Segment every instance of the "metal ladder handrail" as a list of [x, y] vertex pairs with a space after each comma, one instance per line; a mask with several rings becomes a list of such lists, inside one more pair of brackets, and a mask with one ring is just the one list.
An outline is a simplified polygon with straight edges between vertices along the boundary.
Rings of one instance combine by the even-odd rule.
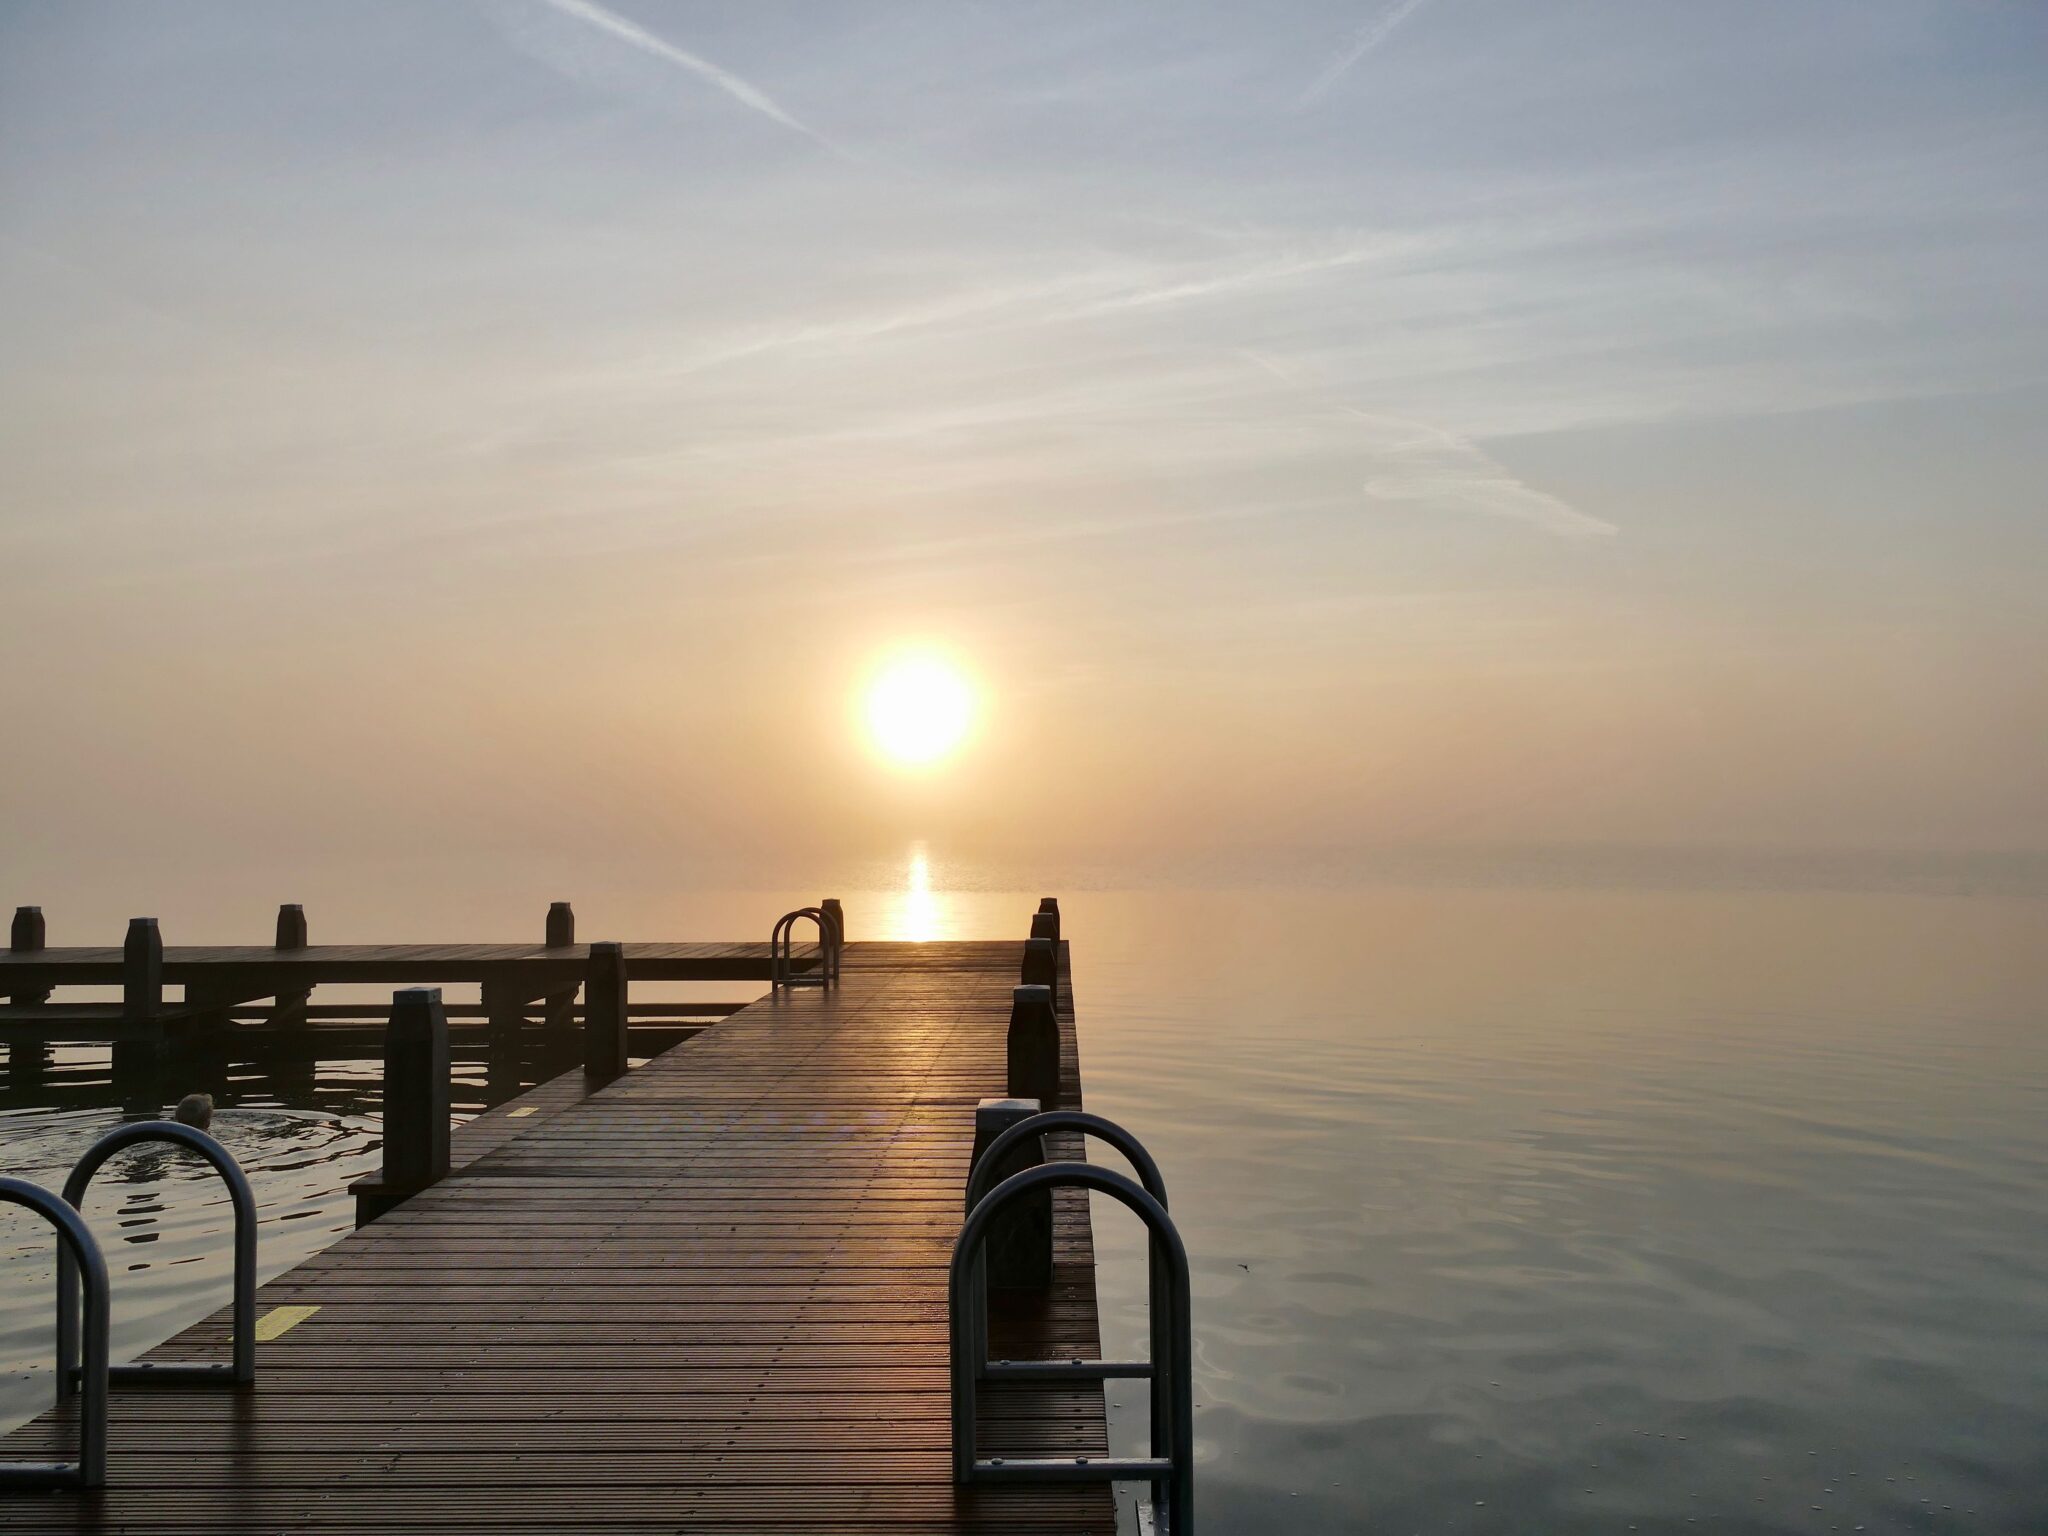
[[[0, 1202], [22, 1206], [44, 1217], [57, 1232], [59, 1254], [71, 1256], [74, 1290], [82, 1276], [85, 1295], [83, 1357], [80, 1384], [78, 1458], [72, 1462], [0, 1462], [0, 1488], [97, 1488], [105, 1483], [110, 1305], [108, 1271], [99, 1245], [76, 1208], [57, 1195], [23, 1179], [0, 1176]], [[66, 1397], [70, 1377], [61, 1354], [58, 1363], [58, 1397]]]
[[[972, 1167], [967, 1184], [966, 1206], [970, 1211], [985, 1196], [1006, 1153], [1031, 1138], [1056, 1131], [1075, 1130], [1107, 1142], [1131, 1163], [1144, 1189], [1164, 1208], [1169, 1206], [1164, 1178], [1152, 1156], [1129, 1130], [1103, 1117], [1079, 1110], [1053, 1110], [1017, 1122], [995, 1136]], [[1150, 1428], [1153, 1455], [1164, 1455], [1169, 1406], [1165, 1373], [1154, 1368], [1167, 1352], [1163, 1332], [1168, 1308], [1159, 1292], [1157, 1267], [1148, 1265], [1150, 1281], [1151, 1360], [1075, 1362], [1093, 1367], [1091, 1373], [1106, 1379], [1150, 1378]], [[970, 1282], [970, 1348], [982, 1379], [1034, 1379], [1040, 1375], [1040, 1362], [989, 1360], [985, 1253], [976, 1255]]]
[[[197, 1153], [215, 1168], [227, 1186], [234, 1212], [233, 1263], [233, 1363], [124, 1363], [108, 1367], [108, 1377], [115, 1386], [244, 1387], [255, 1381], [255, 1300], [259, 1219], [252, 1188], [234, 1156], [214, 1137], [185, 1123], [159, 1120], [121, 1125], [100, 1138], [77, 1160], [64, 1183], [63, 1200], [79, 1211], [91, 1180], [113, 1155], [133, 1145], [168, 1141]], [[69, 1394], [77, 1348], [77, 1284], [65, 1255], [59, 1253], [57, 1343], [60, 1398]]]
[[[829, 987], [840, 980], [840, 955], [843, 939], [838, 922], [821, 907], [810, 906], [792, 910], [778, 919], [771, 933], [770, 948], [771, 993], [799, 986]], [[818, 925], [820, 952], [818, 971], [814, 974], [800, 975], [795, 969], [793, 929], [796, 923], [807, 917]]]
[[[1144, 1480], [1165, 1488], [1165, 1536], [1191, 1536], [1193, 1474], [1192, 1373], [1190, 1278], [1186, 1250], [1164, 1206], [1141, 1186], [1122, 1174], [1089, 1163], [1055, 1162], [1024, 1169], [999, 1183], [969, 1213], [954, 1247], [949, 1270], [949, 1346], [955, 1481], [964, 1484], [980, 1481], [1093, 1481]], [[968, 1293], [976, 1262], [995, 1216], [1024, 1196], [1058, 1187], [1078, 1187], [1111, 1195], [1137, 1214], [1147, 1225], [1155, 1296], [1166, 1300], [1169, 1318], [1163, 1333], [1168, 1355], [1153, 1368], [1166, 1374], [1170, 1409], [1165, 1457], [979, 1458], [976, 1453], [976, 1406], [980, 1374], [968, 1351], [971, 1310]], [[1049, 1361], [1034, 1364], [1032, 1380], [1100, 1379], [1102, 1363]]]
[[1141, 1185], [1164, 1208], [1168, 1203], [1164, 1179], [1155, 1161], [1131, 1131], [1101, 1116], [1078, 1110], [1044, 1111], [1010, 1125], [991, 1141], [968, 1175], [966, 1206], [971, 1210], [994, 1184], [993, 1169], [1007, 1150], [1029, 1137], [1062, 1130], [1077, 1130], [1107, 1142], [1131, 1163]]

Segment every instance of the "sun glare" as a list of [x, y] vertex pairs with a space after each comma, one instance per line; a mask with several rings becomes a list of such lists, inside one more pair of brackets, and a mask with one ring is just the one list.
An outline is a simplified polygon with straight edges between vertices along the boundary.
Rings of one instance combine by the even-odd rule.
[[866, 701], [867, 724], [877, 749], [890, 760], [907, 765], [931, 764], [949, 755], [962, 743], [973, 720], [975, 699], [972, 686], [960, 670], [941, 658], [928, 655], [902, 657], [886, 666], [871, 684]]

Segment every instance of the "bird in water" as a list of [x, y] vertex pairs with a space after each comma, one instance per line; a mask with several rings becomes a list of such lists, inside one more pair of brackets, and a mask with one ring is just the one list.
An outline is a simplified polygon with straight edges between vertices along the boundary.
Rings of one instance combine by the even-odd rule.
[[204, 1130], [210, 1125], [214, 1107], [212, 1098], [208, 1093], [196, 1092], [185, 1096], [176, 1105], [173, 1116], [176, 1122]]

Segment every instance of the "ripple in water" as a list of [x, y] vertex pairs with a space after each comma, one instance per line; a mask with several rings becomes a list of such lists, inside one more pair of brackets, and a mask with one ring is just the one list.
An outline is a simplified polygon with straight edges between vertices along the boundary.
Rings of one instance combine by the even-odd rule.
[[[268, 1279], [336, 1240], [354, 1227], [348, 1183], [380, 1165], [379, 1069], [375, 1063], [328, 1063], [293, 1080], [240, 1077], [222, 1091], [210, 1130], [242, 1164], [257, 1198], [260, 1218], [259, 1279]], [[229, 1301], [233, 1213], [225, 1188], [210, 1166], [171, 1147], [142, 1146], [119, 1154], [94, 1176], [84, 1214], [104, 1248], [113, 1289], [111, 1343], [115, 1359], [132, 1358]], [[11, 1087], [0, 1103], [0, 1172], [58, 1189], [78, 1156], [106, 1131], [126, 1121], [161, 1117], [178, 1094], [161, 1084], [162, 1105], [122, 1105], [114, 1099], [104, 1050], [59, 1047], [41, 1094], [67, 1107], [27, 1104]], [[49, 1404], [53, 1394], [54, 1238], [40, 1218], [8, 1205], [0, 1212], [0, 1429], [24, 1421]], [[475, 1093], [474, 1070], [457, 1067], [458, 1085]], [[289, 1093], [304, 1100], [297, 1104], [276, 1102]]]

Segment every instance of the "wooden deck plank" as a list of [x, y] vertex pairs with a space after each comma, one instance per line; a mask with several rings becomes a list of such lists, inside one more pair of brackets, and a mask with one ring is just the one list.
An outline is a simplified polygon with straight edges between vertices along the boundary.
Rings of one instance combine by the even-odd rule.
[[[98, 1496], [0, 1496], [0, 1528], [25, 1531], [692, 1530], [843, 1532], [1114, 1532], [1112, 1500], [1100, 1484], [957, 1489], [950, 1480], [945, 1275], [961, 1205], [976, 1100], [1002, 1093], [1009, 992], [1022, 957], [1019, 944], [849, 945], [843, 987], [762, 1000], [593, 1095], [561, 1078], [464, 1128], [452, 1178], [267, 1284], [258, 1304], [311, 1303], [321, 1310], [262, 1350], [252, 1393], [116, 1393], [107, 1489]], [[1056, 1196], [1056, 1285], [1025, 1321], [996, 1317], [1001, 1353], [1066, 1357], [1100, 1352], [1086, 1196]], [[987, 1393], [983, 1447], [997, 1454], [1105, 1454], [1108, 1441], [1101, 1388], [1027, 1385]], [[60, 1454], [69, 1411], [50, 1413], [8, 1437], [0, 1457]], [[226, 1348], [224, 1311], [150, 1354], [180, 1359]], [[703, 964], [705, 946], [651, 946], [656, 964]], [[1062, 1010], [1067, 1087], [1079, 1095], [1071, 1006]]]

